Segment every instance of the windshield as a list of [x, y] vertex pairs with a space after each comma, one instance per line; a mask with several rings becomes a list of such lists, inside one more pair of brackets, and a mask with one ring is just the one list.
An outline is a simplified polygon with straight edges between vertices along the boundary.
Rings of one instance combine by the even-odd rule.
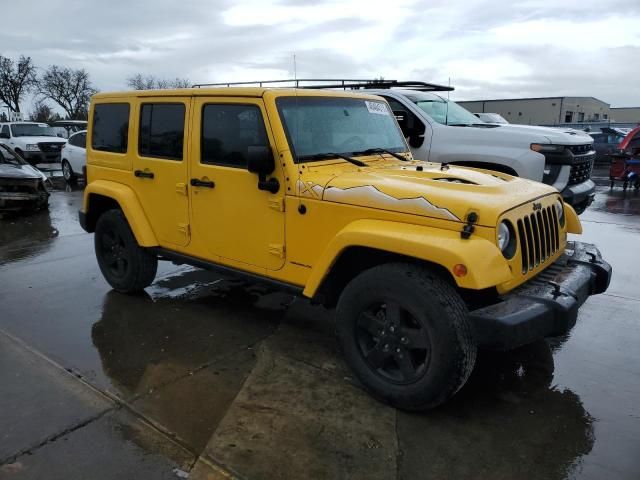
[[437, 95], [428, 93], [417, 93], [406, 96], [435, 121], [441, 124], [454, 125], [469, 125], [481, 123], [477, 117], [467, 110], [454, 102], [445, 99]]
[[370, 149], [383, 149], [395, 153], [407, 151], [407, 147], [403, 136], [392, 113], [385, 102], [353, 98], [325, 97], [308, 97], [282, 97], [277, 99], [277, 107], [292, 149], [298, 160], [302, 161], [319, 160], [323, 154], [333, 154], [356, 155]]
[[0, 143], [0, 164], [24, 165], [27, 163], [20, 158], [20, 157], [7, 147]]
[[482, 121], [492, 123], [507, 124], [508, 122], [500, 115], [496, 113], [481, 113], [477, 115]]
[[12, 133], [14, 137], [31, 136], [48, 136], [57, 137], [56, 133], [52, 127], [35, 124], [12, 124], [11, 127]]

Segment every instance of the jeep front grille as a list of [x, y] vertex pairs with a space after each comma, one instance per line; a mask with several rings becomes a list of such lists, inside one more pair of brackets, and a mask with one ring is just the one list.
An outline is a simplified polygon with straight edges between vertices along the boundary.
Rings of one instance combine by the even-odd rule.
[[517, 224], [518, 235], [521, 251], [522, 274], [524, 274], [543, 264], [557, 252], [559, 248], [559, 229], [558, 220], [556, 211], [553, 205], [551, 205], [518, 219]]

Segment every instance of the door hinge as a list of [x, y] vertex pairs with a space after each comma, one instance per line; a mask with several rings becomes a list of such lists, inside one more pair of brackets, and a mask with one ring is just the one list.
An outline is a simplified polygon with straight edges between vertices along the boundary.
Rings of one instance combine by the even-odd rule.
[[276, 256], [280, 258], [284, 258], [285, 256], [285, 246], [282, 244], [269, 244], [269, 253]]
[[276, 199], [272, 199], [268, 201], [268, 207], [272, 209], [279, 212], [283, 212], [285, 211], [285, 207], [284, 198], [280, 198]]
[[183, 234], [187, 236], [187, 237], [190, 236], [190, 227], [189, 223], [178, 223], [178, 231]]
[[184, 194], [182, 195], [187, 195], [187, 184], [185, 183], [177, 183], [175, 188], [177, 193]]

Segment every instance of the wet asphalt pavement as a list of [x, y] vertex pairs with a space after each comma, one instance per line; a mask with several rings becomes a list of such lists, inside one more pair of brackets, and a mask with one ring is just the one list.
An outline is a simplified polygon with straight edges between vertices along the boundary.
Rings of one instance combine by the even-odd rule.
[[183, 266], [161, 263], [157, 279], [144, 295], [127, 296], [111, 291], [99, 272], [93, 252], [93, 236], [83, 232], [76, 221], [82, 191], [61, 189], [52, 194], [50, 212], [0, 221], [0, 479], [226, 478], [230, 474], [242, 478], [489, 479], [640, 478], [640, 195], [617, 188], [611, 191], [603, 178], [595, 203], [582, 217], [585, 241], [596, 243], [615, 271], [608, 293], [589, 299], [570, 335], [503, 354], [483, 353], [469, 382], [453, 400], [436, 411], [410, 415], [379, 404], [361, 390], [344, 365], [333, 336], [333, 313], [275, 291]]

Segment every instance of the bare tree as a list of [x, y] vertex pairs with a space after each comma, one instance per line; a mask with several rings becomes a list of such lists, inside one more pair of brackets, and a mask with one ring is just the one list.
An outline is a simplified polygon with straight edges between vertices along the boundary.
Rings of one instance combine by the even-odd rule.
[[88, 72], [83, 69], [74, 69], [54, 65], [47, 69], [38, 81], [38, 92], [45, 98], [49, 98], [58, 104], [66, 113], [69, 119], [87, 119], [88, 107], [90, 99], [97, 91], [91, 83]]
[[20, 102], [24, 94], [33, 87], [36, 83], [35, 67], [32, 62], [30, 57], [20, 56], [19, 60], [15, 62], [11, 59], [0, 55], [0, 100], [6, 104], [12, 112], [20, 112]]
[[45, 122], [45, 123], [61, 119], [59, 114], [53, 111], [49, 105], [42, 101], [35, 101], [34, 108], [30, 115], [30, 120], [38, 122]]
[[156, 77], [152, 75], [143, 75], [139, 73], [135, 75], [127, 78], [127, 84], [131, 89], [138, 90], [164, 89], [177, 88], [187, 88], [191, 86], [190, 80], [183, 78], [165, 79]]

